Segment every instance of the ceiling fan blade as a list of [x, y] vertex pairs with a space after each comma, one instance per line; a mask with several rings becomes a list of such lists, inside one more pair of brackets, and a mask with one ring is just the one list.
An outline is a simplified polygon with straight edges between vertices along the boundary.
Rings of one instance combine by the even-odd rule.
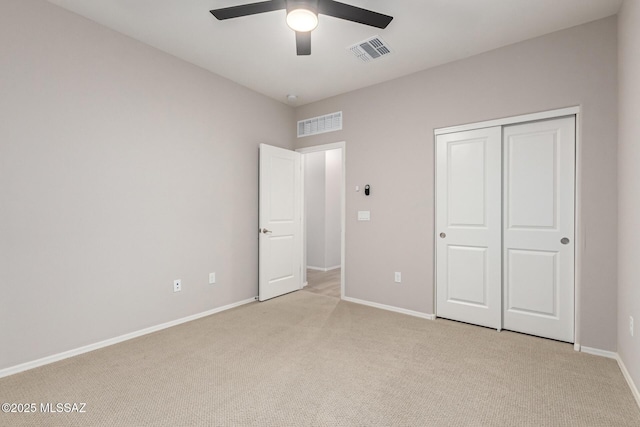
[[296, 32], [296, 42], [297, 54], [298, 56], [307, 55], [311, 55], [311, 32]]
[[357, 7], [331, 0], [318, 0], [318, 13], [355, 22], [383, 29], [386, 28], [393, 19], [393, 17]]
[[222, 20], [257, 14], [278, 10], [286, 8], [286, 0], [272, 0], [271, 1], [267, 1], [235, 6], [213, 10], [209, 11], [219, 20]]

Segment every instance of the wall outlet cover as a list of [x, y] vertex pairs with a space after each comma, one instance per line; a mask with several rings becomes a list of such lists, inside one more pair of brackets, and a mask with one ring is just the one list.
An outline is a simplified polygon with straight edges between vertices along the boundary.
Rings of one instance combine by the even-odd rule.
[[173, 291], [176, 292], [180, 292], [181, 290], [181, 280], [179, 279], [177, 279], [173, 281]]

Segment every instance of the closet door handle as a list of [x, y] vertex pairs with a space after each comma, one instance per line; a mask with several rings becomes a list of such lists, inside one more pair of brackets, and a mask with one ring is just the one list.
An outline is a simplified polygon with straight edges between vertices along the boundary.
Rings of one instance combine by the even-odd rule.
[[566, 245], [570, 243], [570, 239], [566, 237], [563, 237], [560, 242], [564, 245]]
[[444, 238], [442, 239], [446, 238], [446, 233], [442, 232], [439, 234], [440, 238]]

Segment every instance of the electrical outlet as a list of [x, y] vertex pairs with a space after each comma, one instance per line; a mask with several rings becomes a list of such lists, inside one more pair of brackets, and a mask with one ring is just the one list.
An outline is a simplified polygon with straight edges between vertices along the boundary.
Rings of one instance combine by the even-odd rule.
[[181, 290], [181, 280], [179, 279], [177, 279], [173, 281], [173, 288], [174, 292], [180, 292]]
[[209, 274], [209, 284], [215, 284], [216, 282], [216, 274], [217, 273], [213, 272]]
[[631, 315], [629, 318], [629, 326], [630, 334], [633, 338], [634, 334], [634, 319]]
[[401, 283], [401, 272], [395, 272], [395, 277], [394, 279], [396, 283]]

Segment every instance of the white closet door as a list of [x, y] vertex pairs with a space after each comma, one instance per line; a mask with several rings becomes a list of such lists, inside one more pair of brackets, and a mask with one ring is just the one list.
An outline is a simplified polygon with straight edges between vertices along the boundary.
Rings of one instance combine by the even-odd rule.
[[466, 132], [438, 135], [436, 141], [436, 205], [436, 253], [437, 261], [436, 270], [437, 316], [500, 329], [501, 323], [501, 127], [493, 127]]
[[503, 269], [503, 328], [511, 330], [574, 343], [574, 200], [575, 154], [575, 117], [557, 119], [504, 127], [503, 225]]

